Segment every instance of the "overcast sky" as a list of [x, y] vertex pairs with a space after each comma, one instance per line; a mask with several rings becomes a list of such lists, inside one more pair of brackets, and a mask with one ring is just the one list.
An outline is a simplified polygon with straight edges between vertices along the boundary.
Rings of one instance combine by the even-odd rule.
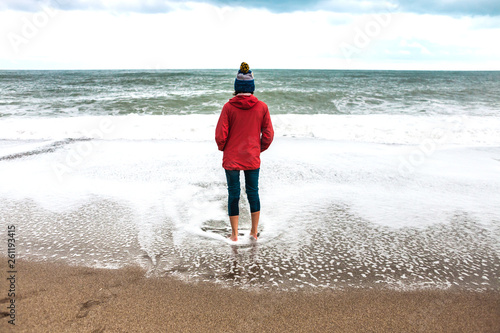
[[336, 1], [225, 1], [99, 0], [1, 0], [0, 5], [0, 69], [120, 69], [237, 68], [242, 60], [248, 62], [252, 68], [386, 69], [405, 69], [500, 70], [500, 0], [455, 1], [451, 0], [397, 1], [358, 0]]

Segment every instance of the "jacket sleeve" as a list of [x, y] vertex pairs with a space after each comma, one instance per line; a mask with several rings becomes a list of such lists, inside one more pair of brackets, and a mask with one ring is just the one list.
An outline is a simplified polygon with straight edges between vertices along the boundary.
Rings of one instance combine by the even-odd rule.
[[272, 142], [273, 141], [274, 133], [269, 111], [266, 105], [266, 110], [265, 112], [261, 130], [262, 134], [261, 139], [261, 152], [262, 152], [268, 149]]
[[215, 140], [220, 151], [223, 151], [227, 140], [229, 129], [229, 124], [227, 110], [226, 106], [224, 106], [221, 113], [216, 127], [215, 136]]

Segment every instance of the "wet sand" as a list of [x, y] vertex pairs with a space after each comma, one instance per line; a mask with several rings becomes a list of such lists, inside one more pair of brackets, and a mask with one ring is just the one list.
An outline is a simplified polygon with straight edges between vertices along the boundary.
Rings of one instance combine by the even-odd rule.
[[[248, 331], [263, 332], [353, 332], [367, 331], [374, 332], [500, 332], [500, 291], [474, 292], [457, 289], [402, 292], [377, 289], [328, 290], [316, 293], [299, 292], [248, 291], [232, 288], [225, 288], [209, 283], [187, 284], [169, 277], [146, 278], [144, 271], [136, 267], [115, 270], [75, 267], [52, 263], [42, 263], [18, 261], [17, 268], [16, 328], [9, 324], [6, 316], [8, 281], [2, 277], [0, 304], [1, 308], [0, 331], [31, 332], [224, 332]], [[2, 275], [7, 275], [5, 267], [6, 258], [2, 258]]]

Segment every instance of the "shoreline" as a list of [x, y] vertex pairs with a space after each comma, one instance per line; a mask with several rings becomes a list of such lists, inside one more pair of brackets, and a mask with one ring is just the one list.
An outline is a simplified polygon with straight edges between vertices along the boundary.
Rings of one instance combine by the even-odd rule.
[[[500, 332], [500, 291], [478, 292], [457, 289], [441, 290], [396, 291], [377, 289], [361, 289], [327, 290], [315, 293], [305, 292], [254, 291], [223, 287], [209, 283], [186, 283], [171, 277], [146, 277], [144, 270], [138, 267], [129, 267], [117, 269], [100, 269], [66, 265], [58, 263], [19, 260], [16, 265], [18, 269], [16, 284], [16, 326], [8, 325], [8, 317], [4, 315], [0, 318], [0, 330], [20, 332], [123, 332], [127, 331], [160, 332], [168, 331], [179, 332], [263, 331], [270, 332], [332, 331], [341, 332], [377, 331], [424, 332]], [[8, 282], [6, 278], [1, 278], [0, 313], [5, 313], [9, 300], [7, 296]], [[7, 275], [5, 267], [8, 258], [2, 257], [3, 275]]]

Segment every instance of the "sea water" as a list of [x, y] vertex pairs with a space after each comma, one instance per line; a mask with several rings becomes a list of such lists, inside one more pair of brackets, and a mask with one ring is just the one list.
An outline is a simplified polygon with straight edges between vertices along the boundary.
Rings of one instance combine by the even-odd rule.
[[284, 290], [361, 287], [378, 287], [402, 289], [455, 287], [478, 290], [499, 289], [500, 269], [500, 72], [458, 72], [255, 70], [256, 96], [268, 104], [275, 131], [275, 141], [263, 155], [260, 176], [261, 217], [259, 241], [253, 243], [248, 236], [250, 225], [249, 208], [242, 190], [239, 242], [232, 243], [226, 238], [230, 231], [227, 215], [227, 190], [221, 155], [213, 138], [221, 106], [231, 97], [235, 72], [230, 70], [156, 70], [152, 71], [0, 71], [0, 220], [3, 226], [14, 224], [18, 230], [19, 256], [29, 260], [54, 261], [86, 266], [117, 268], [132, 264], [144, 267], [151, 276], [174, 276], [187, 281], [208, 281], [230, 286]]

